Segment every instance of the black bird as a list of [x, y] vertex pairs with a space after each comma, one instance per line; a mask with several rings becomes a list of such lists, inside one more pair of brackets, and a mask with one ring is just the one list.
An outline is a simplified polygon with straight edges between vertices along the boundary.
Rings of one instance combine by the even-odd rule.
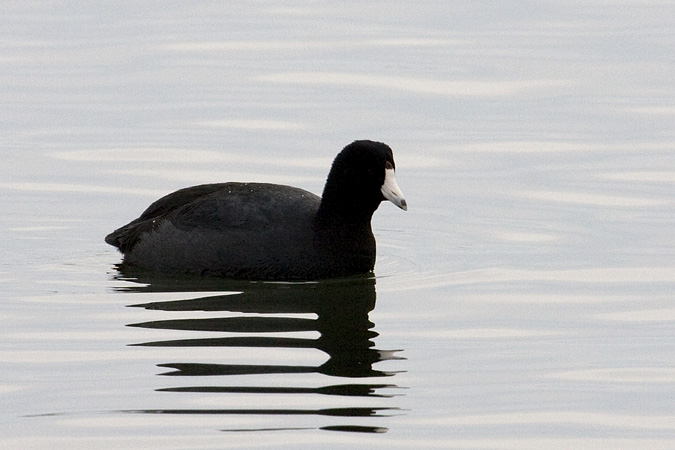
[[119, 249], [124, 255], [123, 265], [164, 274], [186, 273], [207, 276], [255, 280], [311, 280], [364, 274], [374, 270], [376, 247], [370, 219], [382, 200], [388, 200], [407, 211], [407, 203], [396, 182], [392, 150], [384, 143], [362, 140], [347, 145], [334, 160], [321, 197], [304, 190], [290, 186], [262, 183], [223, 183], [202, 185], [185, 188], [164, 196], [150, 205], [139, 218], [107, 235], [105, 241]]

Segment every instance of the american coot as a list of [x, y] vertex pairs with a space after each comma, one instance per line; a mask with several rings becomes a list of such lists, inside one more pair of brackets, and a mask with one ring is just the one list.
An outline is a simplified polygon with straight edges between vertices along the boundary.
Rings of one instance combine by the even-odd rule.
[[139, 218], [109, 234], [104, 240], [124, 253], [124, 265], [161, 273], [184, 273], [253, 280], [309, 280], [363, 274], [372, 271], [375, 263], [376, 247], [370, 219], [382, 200], [389, 200], [402, 209], [407, 210], [407, 203], [397, 185], [392, 150], [384, 143], [362, 140], [347, 145], [334, 160], [321, 198], [307, 191], [289, 186], [261, 183], [218, 183], [185, 188], [164, 196], [150, 205]]

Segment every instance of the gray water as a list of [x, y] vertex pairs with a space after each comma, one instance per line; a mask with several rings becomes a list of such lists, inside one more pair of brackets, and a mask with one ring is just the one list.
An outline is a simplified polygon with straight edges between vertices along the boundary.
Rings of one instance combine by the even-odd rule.
[[[670, 2], [628, 0], [609, 2], [310, 2], [4, 2], [0, 26], [1, 217], [0, 442], [3, 449], [216, 448], [675, 449], [675, 83], [675, 6]], [[373, 220], [379, 253], [374, 278], [303, 284], [237, 283], [142, 278], [116, 271], [120, 256], [102, 240], [108, 232], [132, 219], [157, 197], [184, 186], [219, 181], [261, 181], [291, 184], [319, 193], [333, 157], [346, 143], [363, 138], [384, 141], [394, 148], [398, 182], [410, 205], [407, 213], [383, 203]]]

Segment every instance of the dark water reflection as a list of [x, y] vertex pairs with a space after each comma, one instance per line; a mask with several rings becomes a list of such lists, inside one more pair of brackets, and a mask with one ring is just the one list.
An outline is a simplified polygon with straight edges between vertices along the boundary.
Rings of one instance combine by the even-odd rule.
[[[154, 414], [198, 414], [311, 416], [353, 417], [383, 417], [398, 413], [395, 404], [363, 406], [364, 398], [380, 399], [394, 397], [391, 390], [398, 388], [397, 384], [377, 382], [381, 378], [392, 377], [397, 373], [378, 370], [374, 365], [385, 360], [400, 359], [396, 351], [376, 349], [374, 341], [378, 334], [368, 316], [376, 304], [375, 278], [361, 277], [312, 283], [258, 283], [209, 280], [144, 279], [135, 275], [132, 279], [146, 284], [123, 289], [146, 292], [200, 292], [201, 296], [186, 300], [158, 301], [129, 306], [153, 311], [178, 312], [213, 312], [213, 317], [156, 320], [129, 324], [133, 327], [162, 330], [181, 330], [219, 333], [225, 336], [150, 341], [130, 344], [136, 346], [174, 348], [208, 347], [215, 352], [226, 352], [226, 348], [272, 349], [276, 348], [320, 350], [328, 356], [326, 362], [317, 366], [300, 365], [291, 360], [286, 364], [267, 364], [264, 360], [265, 351], [260, 351], [260, 362], [255, 364], [212, 364], [185, 360], [194, 355], [181, 353], [184, 360], [158, 364], [163, 368], [172, 369], [160, 375], [184, 378], [184, 385], [158, 389], [162, 392], [216, 394], [288, 395], [311, 394], [322, 396], [354, 397], [357, 405], [344, 407], [313, 408], [153, 409], [134, 412]], [[386, 427], [358, 424], [321, 426], [325, 430], [367, 432], [384, 432]], [[318, 374], [345, 380], [332, 380], [319, 387], [303, 385], [301, 380], [308, 380], [296, 374]], [[251, 376], [248, 382], [237, 385], [228, 382], [228, 376]], [[293, 333], [318, 331], [318, 338], [292, 337]], [[274, 387], [265, 384], [269, 374], [277, 374]], [[218, 382], [207, 386], [198, 383], [211, 376]], [[315, 315], [316, 318], [292, 317], [300, 314]], [[224, 294], [204, 296], [207, 291], [216, 291]], [[291, 336], [269, 336], [268, 333], [283, 333]], [[287, 385], [279, 386], [279, 380], [288, 381]], [[277, 429], [296, 429], [286, 426]]]

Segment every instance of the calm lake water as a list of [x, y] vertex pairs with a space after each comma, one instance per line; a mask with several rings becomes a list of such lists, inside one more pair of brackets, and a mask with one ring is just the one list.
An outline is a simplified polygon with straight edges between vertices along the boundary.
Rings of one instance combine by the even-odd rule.
[[[411, 448], [468, 449], [675, 449], [675, 43], [673, 2], [627, 0], [607, 2], [435, 1], [359, 2], [5, 2], [0, 20], [1, 217], [0, 442], [2, 449]], [[398, 181], [410, 205], [407, 213], [383, 203], [372, 222], [379, 246], [375, 277], [300, 284], [151, 279], [117, 271], [120, 255], [102, 240], [108, 232], [136, 217], [153, 199], [184, 186], [219, 181], [262, 181], [289, 184], [320, 193], [332, 158], [346, 143], [362, 138], [384, 141], [394, 148]]]

